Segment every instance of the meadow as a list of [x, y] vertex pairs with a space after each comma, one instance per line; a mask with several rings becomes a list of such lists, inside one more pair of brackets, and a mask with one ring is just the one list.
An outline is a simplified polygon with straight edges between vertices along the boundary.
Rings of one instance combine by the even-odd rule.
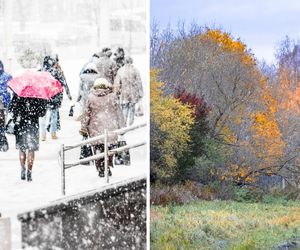
[[[200, 201], [184, 205], [151, 206], [151, 249], [156, 250], [175, 250], [184, 249], [192, 250], [211, 249], [215, 250], [222, 249], [238, 250], [267, 249], [300, 249], [300, 201], [290, 201], [282, 203], [246, 203], [231, 201]], [[298, 247], [292, 248], [278, 248], [278, 246], [288, 243], [296, 243]]]

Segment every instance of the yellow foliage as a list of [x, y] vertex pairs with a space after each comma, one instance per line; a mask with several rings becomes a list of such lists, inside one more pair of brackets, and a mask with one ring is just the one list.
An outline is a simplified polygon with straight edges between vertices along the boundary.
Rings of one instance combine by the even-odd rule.
[[279, 70], [279, 79], [280, 85], [279, 90], [280, 102], [279, 106], [284, 110], [288, 110], [293, 112], [296, 113], [300, 113], [300, 82], [296, 82], [296, 84], [293, 80], [293, 72], [289, 69], [285, 67], [281, 66]]
[[162, 82], [157, 81], [157, 77], [158, 71], [152, 69], [150, 74], [151, 90], [150, 94], [151, 98], [150, 104], [151, 108], [151, 118], [159, 129], [161, 133], [165, 135], [164, 139], [160, 138], [152, 138], [152, 142], [154, 146], [158, 147], [162, 153], [164, 164], [168, 169], [167, 171], [163, 170], [161, 174], [165, 176], [171, 176], [174, 170], [177, 166], [177, 158], [187, 149], [190, 139], [189, 132], [194, 122], [194, 118], [193, 114], [194, 112], [193, 108], [188, 105], [183, 104], [177, 99], [171, 96], [164, 96], [162, 90], [163, 86]]
[[224, 126], [221, 131], [221, 133], [223, 136], [224, 141], [227, 143], [232, 144], [236, 143], [237, 140], [235, 135], [234, 134], [230, 129], [228, 126]]
[[237, 181], [241, 181], [242, 180], [249, 183], [254, 182], [256, 177], [257, 177], [257, 174], [254, 174], [248, 175], [252, 170], [253, 169], [251, 166], [243, 165], [242, 165], [233, 164], [229, 165], [229, 171], [222, 176], [221, 179], [224, 180], [229, 180], [233, 179]]

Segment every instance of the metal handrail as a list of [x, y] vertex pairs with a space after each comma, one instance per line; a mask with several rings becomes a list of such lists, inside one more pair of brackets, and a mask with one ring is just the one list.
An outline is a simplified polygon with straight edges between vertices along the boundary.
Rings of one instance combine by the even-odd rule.
[[[92, 156], [85, 158], [73, 163], [64, 164], [66, 170], [67, 169], [68, 169], [81, 164], [84, 163], [96, 160], [103, 158], [104, 158], [105, 154], [103, 153], [99, 153], [101, 154], [96, 154]], [[108, 153], [108, 156], [110, 156], [121, 152], [124, 151], [138, 147], [145, 145], [147, 143], [144, 141], [142, 142], [133, 144], [120, 147], [120, 148], [110, 150]]]
[[[63, 143], [59, 152], [59, 163], [61, 167], [61, 184], [62, 194], [65, 195], [65, 170], [84, 163], [104, 158], [105, 171], [106, 179], [107, 183], [109, 183], [108, 165], [108, 157], [123, 151], [142, 146], [146, 144], [146, 140], [141, 142], [132, 144], [109, 150], [108, 147], [108, 135], [112, 134], [117, 135], [122, 135], [130, 131], [143, 127], [147, 126], [146, 122], [141, 124], [135, 125], [120, 129], [113, 131], [109, 131], [105, 130], [103, 134], [96, 137], [90, 138], [74, 145], [66, 146]], [[72, 149], [85, 145], [96, 142], [104, 139], [104, 152], [102, 153], [91, 156], [72, 163], [65, 163], [65, 152]]]
[[[91, 138], [90, 138], [74, 145], [69, 146], [65, 146], [64, 149], [66, 151], [79, 147], [95, 142], [99, 140], [103, 140], [105, 136], [104, 134], [98, 136]], [[122, 135], [128, 132], [139, 128], [144, 127], [148, 124], [145, 123], [141, 123], [143, 124], [134, 125], [124, 128], [113, 131], [107, 132], [110, 134]]]

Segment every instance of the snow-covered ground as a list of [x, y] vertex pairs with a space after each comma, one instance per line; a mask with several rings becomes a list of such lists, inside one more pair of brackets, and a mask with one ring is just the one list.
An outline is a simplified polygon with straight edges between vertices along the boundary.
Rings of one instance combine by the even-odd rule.
[[[3, 217], [10, 217], [12, 224], [12, 245], [13, 249], [21, 249], [21, 226], [16, 217], [18, 213], [46, 205], [50, 202], [61, 198], [61, 174], [58, 162], [58, 154], [61, 144], [67, 145], [71, 145], [80, 141], [81, 137], [78, 132], [81, 124], [68, 115], [69, 110], [74, 101], [70, 101], [65, 98], [62, 108], [60, 110], [62, 128], [58, 133], [59, 140], [51, 140], [49, 133], [46, 142], [40, 142], [40, 149], [36, 154], [33, 170], [33, 182], [21, 181], [20, 176], [20, 166], [18, 158], [18, 152], [15, 148], [15, 140], [14, 136], [8, 136], [10, 148], [6, 153], [0, 152], [0, 212]], [[66, 195], [72, 195], [106, 185], [105, 179], [98, 177], [94, 166], [85, 165], [79, 166], [66, 170]], [[142, 147], [131, 150], [131, 166], [115, 166], [112, 170], [112, 176], [109, 183], [118, 182], [130, 178], [148, 174], [148, 146], [142, 146]], [[76, 100], [79, 77], [78, 77], [81, 67], [89, 59], [65, 60], [61, 57], [61, 64], [66, 76], [73, 98]], [[134, 124], [138, 124], [148, 120], [148, 74], [148, 68], [147, 57], [143, 55], [133, 56], [135, 61], [134, 63], [139, 69], [142, 75], [145, 93], [147, 94], [144, 98], [145, 115], [136, 119]], [[128, 143], [148, 140], [148, 128], [143, 127], [133, 132], [126, 133], [125, 137]], [[79, 149], [75, 149], [70, 151], [66, 152], [66, 162], [71, 162], [76, 161], [79, 157]]]

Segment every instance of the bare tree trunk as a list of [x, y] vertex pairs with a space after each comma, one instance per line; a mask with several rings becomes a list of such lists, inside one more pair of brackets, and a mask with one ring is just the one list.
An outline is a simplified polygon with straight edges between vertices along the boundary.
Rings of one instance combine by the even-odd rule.
[[110, 10], [111, 12], [110, 5], [110, 1], [104, 0], [94, 0], [92, 8], [94, 8], [95, 18], [95, 22], [97, 30], [97, 42], [96, 40], [97, 48], [100, 50], [101, 47], [110, 45], [110, 39], [109, 35], [110, 31]]
[[286, 182], [284, 178], [282, 176], [282, 184], [281, 187], [283, 191], [286, 187]]
[[[131, 22], [131, 25], [129, 33], [129, 42], [128, 51], [131, 55], [132, 45], [132, 32], [133, 26]], [[130, 3], [130, 16], [133, 16], [133, 4], [131, 0]]]
[[[16, 1], [19, 7], [20, 11], [20, 31], [23, 31], [21, 32], [25, 31], [26, 25], [26, 18], [24, 8], [25, 8], [23, 0], [18, 0]], [[10, 0], [5, 0], [8, 1]]]
[[99, 11], [98, 16], [99, 14], [98, 24], [97, 24], [100, 29], [99, 34], [99, 45], [103, 47], [104, 46], [110, 46], [110, 39], [109, 35], [110, 31], [110, 10], [109, 5], [110, 7], [110, 1], [105, 0], [101, 0], [100, 2]]
[[3, 60], [6, 65], [7, 72], [8, 71], [10, 71], [11, 67], [10, 62], [11, 62], [10, 58], [12, 57], [11, 53], [12, 51], [11, 43], [12, 45], [12, 17], [13, 1], [11, 0], [4, 0], [4, 23], [3, 46]]

